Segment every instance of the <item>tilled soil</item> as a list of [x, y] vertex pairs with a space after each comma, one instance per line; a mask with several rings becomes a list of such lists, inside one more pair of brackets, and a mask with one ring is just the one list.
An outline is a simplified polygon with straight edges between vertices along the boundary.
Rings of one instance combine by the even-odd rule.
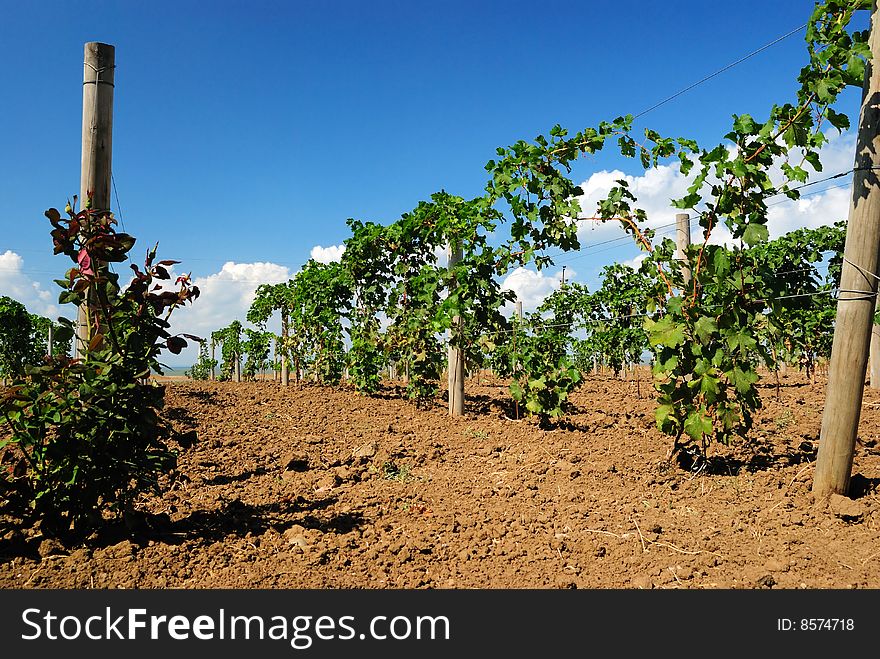
[[147, 518], [94, 535], [83, 544], [68, 547], [31, 529], [7, 531], [0, 541], [0, 588], [879, 588], [880, 575], [880, 392], [866, 392], [850, 499], [836, 497], [828, 504], [815, 504], [810, 491], [824, 396], [824, 383], [811, 384], [794, 374], [779, 386], [763, 386], [764, 405], [750, 443], [715, 450], [710, 463], [690, 469], [666, 460], [669, 441], [655, 429], [649, 386], [594, 376], [573, 398], [577, 409], [562, 426], [544, 430], [531, 420], [513, 420], [505, 385], [486, 378], [468, 383], [468, 415], [451, 420], [440, 400], [426, 411], [398, 398], [390, 386], [381, 397], [364, 397], [349, 389], [312, 386], [281, 388], [273, 383], [168, 382], [167, 412], [179, 433], [179, 475], [164, 496], [146, 499]]

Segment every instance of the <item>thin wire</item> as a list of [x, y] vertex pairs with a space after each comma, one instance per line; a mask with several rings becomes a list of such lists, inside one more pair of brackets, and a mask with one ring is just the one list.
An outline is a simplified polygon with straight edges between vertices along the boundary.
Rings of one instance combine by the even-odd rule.
[[787, 38], [799, 32], [809, 25], [805, 23], [748, 54], [677, 92], [633, 116], [633, 120], [637, 119], [675, 99], [702, 84], [710, 80], [724, 72], [751, 58]]
[[[123, 231], [127, 233], [123, 217], [123, 212], [119, 198], [117, 187], [115, 181], [115, 177], [111, 169], [111, 183], [116, 200], [116, 204], [120, 225]], [[126, 258], [130, 265], [133, 263], [129, 252], [126, 252]]]
[[[595, 319], [586, 319], [581, 321], [568, 323], [545, 324], [537, 326], [523, 323], [526, 327], [536, 331], [550, 328], [563, 327], [569, 327], [575, 328], [593, 324], [604, 324], [626, 319], [651, 317], [653, 314], [634, 314], [615, 316], [609, 318]], [[808, 293], [793, 294], [754, 300], [754, 302], [761, 302], [765, 303], [779, 300], [828, 295], [834, 295], [835, 291], [831, 290], [825, 290]], [[875, 297], [880, 294], [867, 291], [849, 290], [841, 290], [837, 292], [863, 294], [863, 298], [842, 298], [835, 296], [838, 301], [848, 301]], [[518, 331], [523, 327], [495, 331], [495, 333], [508, 333]], [[723, 305], [711, 305], [707, 308], [718, 307]]]
[[787, 198], [766, 205], [767, 208], [785, 203], [789, 203], [801, 200], [801, 199], [823, 193], [831, 190], [848, 187], [852, 184], [849, 182], [838, 184], [839, 185], [832, 186], [800, 195], [797, 199]]
[[879, 276], [856, 264], [848, 259], [844, 255], [843, 262], [847, 263], [854, 267], [863, 274], [872, 277], [876, 280], [880, 280], [880, 276]]
[[[794, 191], [846, 176], [856, 171], [874, 170], [880, 169], [880, 165], [870, 167], [854, 167], [848, 170], [788, 189], [788, 191]], [[796, 199], [787, 198], [766, 206], [768, 207], [798, 200], [803, 197], [850, 185], [846, 183], [838, 186], [833, 186], [814, 192], [801, 195]], [[629, 239], [629, 234], [589, 245], [581, 249], [589, 249], [599, 246]], [[586, 252], [570, 259], [554, 261], [554, 264], [566, 263], [590, 254], [602, 253], [606, 249], [592, 252]], [[599, 221], [604, 222], [613, 220], [594, 217], [585, 217], [583, 218], [575, 218], [576, 221]], [[771, 198], [785, 193], [780, 187], [767, 192], [767, 197]], [[671, 223], [652, 228], [656, 231], [677, 225], [677, 223]], [[549, 256], [554, 259], [558, 256], [566, 255], [570, 252], [560, 252]]]

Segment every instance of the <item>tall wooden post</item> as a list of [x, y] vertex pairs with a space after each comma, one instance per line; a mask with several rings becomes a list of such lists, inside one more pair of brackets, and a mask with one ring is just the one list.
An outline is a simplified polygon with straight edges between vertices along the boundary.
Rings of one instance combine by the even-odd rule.
[[880, 325], [874, 324], [872, 328], [870, 344], [870, 375], [869, 384], [872, 389], [880, 389]]
[[871, 377], [867, 380], [871, 389], [880, 389], [880, 325], [875, 325], [871, 327], [871, 345], [869, 361], [869, 372]]
[[54, 343], [54, 328], [51, 319], [48, 328], [47, 351], [47, 356], [52, 357], [53, 353]]
[[832, 494], [846, 494], [849, 486], [864, 389], [867, 360], [875, 307], [874, 295], [877, 291], [878, 249], [880, 245], [880, 184], [878, 180], [880, 164], [880, 38], [880, 16], [875, 0], [872, 11], [870, 40], [871, 58], [867, 64], [855, 158], [851, 204], [848, 222], [836, 320], [817, 460], [814, 473], [813, 492], [817, 499], [826, 498]]
[[287, 309], [282, 311], [281, 324], [282, 349], [281, 352], [281, 384], [285, 387], [289, 385], [289, 360], [287, 352], [288, 336], [289, 332], [288, 325], [289, 322]]
[[[686, 263], [687, 258], [686, 256], [687, 250], [691, 243], [690, 217], [686, 212], [682, 214], [676, 214], [676, 248], [675, 259]], [[691, 277], [691, 272], [689, 267], [683, 265], [682, 271], [685, 284], [689, 284]]]
[[237, 352], [234, 356], [234, 381], [238, 383], [241, 382], [241, 357]]
[[[880, 325], [873, 323], [870, 343], [869, 356], [869, 386], [873, 389], [880, 389]], [[875, 307], [875, 317], [877, 310], [880, 310], [880, 296], [877, 297]]]
[[[84, 47], [82, 137], [80, 198], [81, 209], [91, 198], [91, 208], [99, 210], [109, 210], [111, 196], [112, 136], [113, 103], [115, 72], [115, 46], [96, 42], [87, 42]], [[78, 309], [74, 349], [74, 357], [82, 358], [91, 340], [89, 324], [89, 306], [95, 304], [94, 300], [88, 299]], [[95, 264], [98, 268], [104, 264]]]
[[[449, 412], [450, 416], [462, 416], [464, 412], [464, 367], [463, 352], [461, 348], [450, 344], [448, 351], [448, 392]], [[450, 271], [462, 258], [462, 250], [460, 246], [450, 244], [448, 248], [448, 267]], [[460, 317], [454, 316], [452, 324], [451, 338], [455, 338], [460, 331]]]
[[519, 323], [522, 323], [523, 317], [523, 305], [521, 300], [517, 300], [515, 307], [516, 311], [516, 316]]
[[215, 341], [213, 338], [211, 339], [210, 348], [211, 370], [209, 379], [212, 381], [216, 381], [215, 364]]

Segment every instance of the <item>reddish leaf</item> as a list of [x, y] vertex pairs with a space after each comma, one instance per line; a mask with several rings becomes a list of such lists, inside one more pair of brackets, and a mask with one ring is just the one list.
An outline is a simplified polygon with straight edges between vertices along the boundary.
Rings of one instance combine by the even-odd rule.
[[179, 354], [187, 345], [187, 341], [179, 336], [172, 336], [165, 342], [170, 352], [174, 354]]
[[77, 258], [77, 262], [83, 275], [86, 276], [93, 276], [95, 273], [92, 267], [92, 261], [90, 255], [85, 249], [81, 249], [78, 254]]
[[103, 341], [103, 335], [98, 332], [91, 340], [88, 347], [88, 351], [91, 352], [100, 346]]

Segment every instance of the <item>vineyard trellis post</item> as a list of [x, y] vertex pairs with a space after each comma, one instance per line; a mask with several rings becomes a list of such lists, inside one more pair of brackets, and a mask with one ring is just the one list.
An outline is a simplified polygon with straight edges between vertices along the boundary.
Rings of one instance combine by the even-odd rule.
[[866, 67], [852, 184], [852, 201], [849, 214], [826, 396], [812, 490], [816, 499], [824, 499], [833, 494], [847, 495], [849, 486], [862, 402], [877, 290], [878, 250], [880, 246], [880, 184], [877, 179], [880, 168], [880, 47], [880, 15], [875, 1], [872, 8], [870, 39], [871, 56]]
[[[681, 213], [675, 215], [676, 223], [676, 251], [675, 258], [685, 264], [687, 263], [687, 250], [691, 243], [690, 216], [686, 213]], [[689, 267], [682, 265], [682, 271], [683, 279], [686, 286], [690, 282], [691, 274]]]
[[216, 365], [215, 356], [215, 341], [212, 337], [210, 344], [210, 351], [211, 367], [209, 380], [216, 381], [215, 363]]
[[287, 308], [282, 308], [281, 315], [281, 339], [282, 343], [281, 348], [281, 385], [286, 388], [289, 384], [289, 363], [288, 350], [289, 328], [289, 313]]
[[[449, 412], [450, 416], [462, 416], [464, 412], [464, 368], [463, 351], [460, 344], [456, 345], [450, 343], [448, 350], [448, 392]], [[451, 271], [462, 259], [462, 246], [450, 243], [448, 247], [448, 267]], [[453, 317], [450, 335], [450, 340], [461, 340], [461, 318], [457, 315]]]
[[871, 335], [869, 363], [870, 361], [870, 376], [869, 381], [871, 389], [880, 389], [880, 325], [873, 323]]
[[[90, 197], [93, 209], [106, 210], [110, 208], [112, 153], [112, 127], [115, 72], [115, 47], [104, 43], [89, 42], [84, 45], [82, 132], [80, 203], [84, 206]], [[91, 340], [89, 321], [89, 306], [95, 306], [95, 301], [89, 296], [78, 309], [74, 350], [74, 357], [82, 358]], [[96, 263], [96, 268], [104, 265]]]
[[[873, 323], [872, 328], [869, 353], [869, 384], [872, 389], [880, 389], [880, 324]], [[875, 316], [878, 309], [880, 309], [880, 297], [878, 297], [875, 307]]]
[[50, 320], [48, 327], [47, 350], [47, 356], [51, 357], [53, 355], [54, 341], [54, 329], [53, 324]]

